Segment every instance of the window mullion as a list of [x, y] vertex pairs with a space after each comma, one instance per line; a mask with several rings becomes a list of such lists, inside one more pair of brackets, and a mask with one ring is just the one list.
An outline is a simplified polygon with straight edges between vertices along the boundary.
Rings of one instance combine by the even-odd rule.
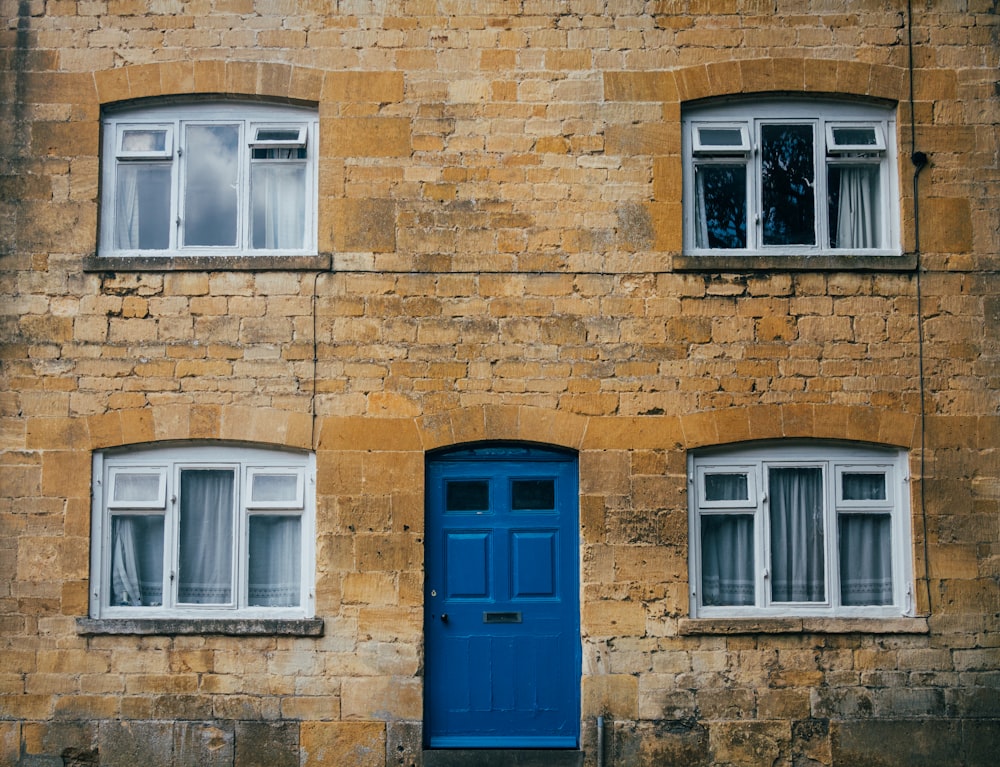
[[177, 602], [178, 569], [179, 561], [178, 542], [179, 516], [179, 500], [178, 495], [180, 466], [174, 465], [168, 475], [167, 500], [164, 527], [164, 565], [163, 579], [164, 607], [170, 609], [176, 608]]
[[770, 605], [769, 580], [766, 574], [770, 572], [770, 553], [768, 543], [769, 538], [767, 474], [763, 463], [758, 463], [755, 467], [757, 485], [757, 504], [754, 512], [755, 554], [757, 558], [755, 563], [756, 605], [760, 608], [766, 608]]
[[173, 122], [175, 137], [173, 155], [171, 159], [171, 181], [169, 227], [169, 244], [171, 252], [176, 252], [179, 248], [181, 243], [180, 236], [180, 213], [181, 165], [183, 161], [182, 147], [185, 146], [183, 138], [182, 123], [179, 119]]

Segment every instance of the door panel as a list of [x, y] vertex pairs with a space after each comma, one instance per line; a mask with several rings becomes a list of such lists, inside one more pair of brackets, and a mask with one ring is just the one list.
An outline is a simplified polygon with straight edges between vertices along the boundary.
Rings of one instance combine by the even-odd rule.
[[578, 486], [576, 458], [562, 451], [496, 445], [452, 452], [427, 459], [427, 481], [425, 734], [431, 748], [576, 747], [579, 739], [580, 685]]

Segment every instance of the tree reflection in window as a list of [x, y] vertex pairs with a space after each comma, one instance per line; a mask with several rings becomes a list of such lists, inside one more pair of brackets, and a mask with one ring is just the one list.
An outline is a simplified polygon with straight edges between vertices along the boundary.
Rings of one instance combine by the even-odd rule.
[[810, 125], [765, 124], [761, 128], [762, 232], [764, 245], [796, 245], [816, 243], [815, 218], [815, 170], [814, 166], [813, 129]]
[[698, 223], [696, 234], [698, 247], [719, 248], [746, 248], [746, 164], [742, 163], [737, 165], [705, 164], [697, 167], [697, 217]]

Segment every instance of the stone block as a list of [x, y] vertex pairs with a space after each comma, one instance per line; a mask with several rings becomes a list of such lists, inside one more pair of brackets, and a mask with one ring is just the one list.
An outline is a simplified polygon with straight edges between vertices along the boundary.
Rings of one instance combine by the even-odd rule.
[[98, 734], [98, 750], [100, 754], [101, 767], [135, 767], [140, 764], [146, 767], [171, 767], [174, 747], [173, 726], [170, 721], [112, 721], [100, 723]]
[[243, 721], [235, 723], [235, 756], [232, 767], [299, 767], [299, 722], [265, 722]]
[[234, 726], [230, 723], [176, 722], [174, 729], [173, 767], [232, 767], [234, 752]]
[[362, 117], [333, 119], [326, 122], [322, 130], [321, 144], [327, 156], [338, 157], [376, 157], [385, 158], [409, 156], [412, 150], [410, 140], [410, 121], [403, 118], [377, 117]]
[[661, 720], [654, 722], [614, 722], [610, 742], [608, 763], [633, 767], [708, 767], [712, 766], [708, 745], [708, 727], [692, 719], [677, 720]]
[[965, 767], [961, 722], [956, 721], [925, 719], [908, 720], [836, 721], [830, 722], [833, 764], [855, 767], [895, 767], [900, 764], [909, 767]]
[[733, 767], [758, 767], [763, 764], [772, 765], [790, 765], [791, 723], [783, 721], [755, 721], [741, 722], [726, 721], [712, 723], [709, 727], [709, 746], [714, 764], [724, 764]]
[[388, 722], [386, 726], [386, 767], [421, 767], [423, 761], [422, 756], [422, 724], [418, 722]]
[[638, 679], [630, 674], [601, 674], [583, 677], [583, 699], [582, 704], [584, 717], [595, 717], [600, 715], [617, 719], [636, 719], [638, 715]]
[[301, 767], [326, 767], [330, 765], [351, 765], [355, 767], [386, 767], [386, 725], [380, 722], [304, 722], [301, 726]]

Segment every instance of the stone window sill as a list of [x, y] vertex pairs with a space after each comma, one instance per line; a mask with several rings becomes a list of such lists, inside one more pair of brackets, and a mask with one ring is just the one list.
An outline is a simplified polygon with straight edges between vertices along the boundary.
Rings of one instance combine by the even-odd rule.
[[262, 619], [256, 618], [206, 619], [158, 618], [134, 619], [103, 619], [77, 618], [77, 634], [84, 636], [107, 635], [189, 635], [266, 636], [316, 637], [323, 636], [324, 624], [322, 619]]
[[84, 260], [84, 272], [134, 272], [138, 271], [157, 272], [184, 271], [328, 271], [333, 263], [330, 254], [300, 256], [192, 256], [188, 257], [174, 256], [87, 256]]
[[928, 634], [929, 630], [927, 619], [922, 617], [910, 618], [846, 618], [824, 617], [797, 617], [793, 618], [744, 618], [680, 619], [679, 632], [681, 636], [718, 635], [814, 633], [821, 634]]
[[675, 255], [672, 260], [675, 271], [786, 271], [832, 270], [841, 271], [913, 271], [917, 266], [916, 254], [907, 253], [900, 255], [815, 255], [811, 256], [745, 255]]

